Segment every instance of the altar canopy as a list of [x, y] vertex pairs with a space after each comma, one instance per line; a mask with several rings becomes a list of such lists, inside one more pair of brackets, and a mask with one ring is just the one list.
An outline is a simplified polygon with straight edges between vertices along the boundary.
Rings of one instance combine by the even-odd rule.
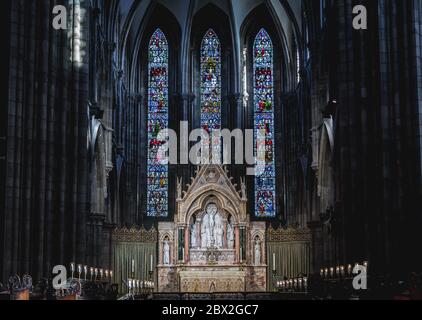
[[158, 224], [159, 243], [158, 292], [179, 292], [198, 293], [221, 292], [266, 292], [265, 222], [251, 222], [247, 210], [246, 186], [242, 180], [240, 186], [236, 185], [222, 166], [212, 165], [199, 167], [191, 184], [184, 186], [182, 181], [178, 180], [178, 188], [177, 211], [173, 222], [163, 222]]

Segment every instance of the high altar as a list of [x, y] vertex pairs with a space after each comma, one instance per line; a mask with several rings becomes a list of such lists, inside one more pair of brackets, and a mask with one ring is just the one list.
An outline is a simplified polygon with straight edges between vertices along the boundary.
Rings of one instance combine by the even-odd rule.
[[215, 165], [201, 166], [197, 171], [196, 176], [187, 187], [187, 191], [183, 191], [182, 181], [178, 181], [178, 194], [177, 205], [174, 222], [162, 222], [158, 224], [159, 241], [158, 292], [166, 292], [200, 293], [225, 292], [263, 292], [267, 291], [265, 244], [265, 222], [251, 222], [247, 210], [246, 188], [243, 180], [239, 191], [223, 167]]

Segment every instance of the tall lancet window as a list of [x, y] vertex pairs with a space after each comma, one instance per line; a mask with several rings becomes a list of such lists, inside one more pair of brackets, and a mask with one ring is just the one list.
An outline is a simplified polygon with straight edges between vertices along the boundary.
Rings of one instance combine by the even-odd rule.
[[[211, 28], [205, 35], [202, 41], [201, 48], [201, 62], [200, 66], [201, 84], [201, 128], [205, 130], [208, 134], [210, 139], [212, 139], [212, 153], [214, 162], [221, 160], [220, 149], [220, 137], [219, 130], [221, 130], [221, 46], [220, 41], [216, 33]], [[209, 148], [209, 143], [202, 145]]]
[[[253, 67], [254, 73], [254, 120], [257, 160], [257, 168], [262, 168], [256, 173], [255, 184], [255, 213], [257, 217], [275, 217], [276, 213], [275, 182], [275, 168], [274, 157], [275, 151], [274, 144], [275, 140], [274, 133], [274, 82], [273, 75], [274, 71], [273, 50], [273, 45], [270, 37], [266, 30], [262, 29], [255, 38], [253, 52], [254, 50], [254, 63]], [[259, 142], [256, 137], [260, 137]]]
[[169, 120], [168, 92], [169, 88], [168, 71], [168, 42], [163, 32], [157, 28], [150, 41], [149, 46], [149, 59], [148, 70], [149, 74], [148, 81], [148, 135], [147, 194], [147, 215], [151, 217], [168, 217], [168, 156], [160, 151], [160, 147], [168, 141], [160, 139], [159, 132], [168, 128]]

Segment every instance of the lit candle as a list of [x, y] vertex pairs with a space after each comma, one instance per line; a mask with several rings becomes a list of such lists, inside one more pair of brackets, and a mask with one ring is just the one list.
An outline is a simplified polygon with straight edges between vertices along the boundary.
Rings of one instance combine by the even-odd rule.
[[349, 263], [347, 269], [348, 275], [351, 275], [352, 273], [352, 265], [350, 264]]
[[344, 266], [340, 266], [341, 276], [344, 276], [345, 274], [345, 267]]
[[113, 272], [111, 269], [109, 275], [110, 273], [110, 279], [114, 278], [113, 277]]

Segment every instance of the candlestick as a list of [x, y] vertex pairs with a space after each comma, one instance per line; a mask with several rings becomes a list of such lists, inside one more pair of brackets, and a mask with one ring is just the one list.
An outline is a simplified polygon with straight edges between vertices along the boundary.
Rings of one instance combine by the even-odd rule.
[[88, 267], [86, 264], [84, 267], [84, 275], [85, 275], [84, 279], [86, 282], [87, 278], [88, 271]]
[[74, 276], [75, 268], [75, 264], [73, 261], [70, 265], [71, 273], [71, 277], [73, 280]]
[[136, 260], [132, 259], [132, 267], [131, 272], [134, 273], [135, 273], [135, 261]]
[[153, 271], [153, 256], [151, 253], [150, 260], [150, 271]]
[[274, 252], [273, 255], [273, 271], [276, 271], [276, 256]]

